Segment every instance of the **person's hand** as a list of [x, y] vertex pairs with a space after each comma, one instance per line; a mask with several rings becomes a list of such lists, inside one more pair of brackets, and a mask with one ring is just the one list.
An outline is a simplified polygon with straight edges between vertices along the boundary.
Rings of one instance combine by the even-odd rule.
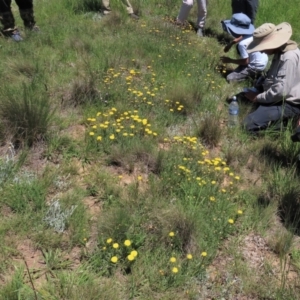
[[245, 92], [245, 97], [250, 101], [254, 103], [255, 102], [256, 102], [257, 95], [260, 93], [252, 92], [251, 91], [246, 93]]
[[226, 53], [230, 50], [232, 45], [230, 44], [232, 43], [228, 43], [224, 48], [224, 52]]
[[220, 59], [222, 62], [223, 63], [230, 63], [231, 62], [231, 58], [225, 56], [221, 56], [223, 57], [220, 57]]

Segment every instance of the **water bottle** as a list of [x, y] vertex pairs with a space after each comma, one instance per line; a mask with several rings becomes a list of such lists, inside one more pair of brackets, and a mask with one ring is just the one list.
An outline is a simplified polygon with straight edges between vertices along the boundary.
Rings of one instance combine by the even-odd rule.
[[239, 110], [239, 105], [236, 96], [233, 96], [232, 100], [229, 106], [229, 114], [228, 125], [229, 127], [233, 127], [237, 126], [239, 122], [238, 118]]

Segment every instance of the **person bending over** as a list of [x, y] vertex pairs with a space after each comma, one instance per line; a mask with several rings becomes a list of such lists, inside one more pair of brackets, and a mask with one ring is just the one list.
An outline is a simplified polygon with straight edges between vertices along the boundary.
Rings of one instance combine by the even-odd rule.
[[245, 93], [245, 97], [250, 101], [259, 105], [255, 111], [246, 116], [244, 120], [244, 125], [247, 130], [251, 132], [256, 132], [265, 129], [271, 125], [276, 129], [281, 129], [284, 121], [296, 117], [300, 115], [300, 52], [296, 42], [290, 40], [292, 33], [292, 26], [288, 23], [284, 22], [276, 26], [271, 23], [266, 23], [257, 28], [254, 32], [253, 37], [253, 41], [248, 47], [247, 52], [252, 53], [258, 51], [264, 52], [268, 55], [273, 55], [273, 59], [271, 65], [263, 82], [263, 92], [249, 92]]
[[248, 45], [253, 41], [253, 35], [254, 27], [251, 23], [249, 17], [242, 13], [238, 13], [233, 15], [231, 20], [226, 20], [221, 22], [224, 31], [225, 31], [234, 37], [231, 43], [225, 46], [224, 52], [228, 52], [235, 43], [237, 46], [237, 50], [240, 56], [240, 59], [234, 59], [226, 56], [222, 56], [221, 58], [222, 63], [228, 63], [237, 64], [238, 66], [233, 72], [229, 74], [226, 78], [228, 82], [242, 81], [248, 78], [254, 78], [259, 76], [266, 67], [268, 62], [268, 55], [257, 51], [248, 54], [247, 49]]

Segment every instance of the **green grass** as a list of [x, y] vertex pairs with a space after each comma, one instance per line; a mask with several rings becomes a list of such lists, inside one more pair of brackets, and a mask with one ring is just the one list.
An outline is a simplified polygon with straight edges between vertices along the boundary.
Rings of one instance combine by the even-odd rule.
[[[168, 0], [132, 0], [133, 8], [140, 16], [138, 22], [129, 18], [119, 0], [112, 1], [113, 12], [103, 19], [95, 15], [100, 8], [99, 1], [87, 0], [35, 2], [35, 15], [42, 32], [38, 34], [24, 32], [15, 4], [13, 8], [17, 23], [24, 37], [22, 44], [2, 39], [0, 71], [3, 83], [0, 89], [0, 136], [1, 140], [0, 181], [0, 238], [0, 299], [54, 299], [210, 299], [299, 299], [298, 279], [300, 260], [298, 240], [299, 228], [299, 145], [291, 143], [292, 123], [280, 134], [269, 130], [257, 137], [250, 136], [241, 128], [227, 128], [227, 99], [252, 83], [230, 85], [226, 83], [219, 60], [226, 38], [219, 21], [231, 18], [230, 4], [220, 0], [213, 0], [209, 3], [207, 25], [208, 38], [199, 39], [191, 28], [181, 29], [172, 24], [181, 4]], [[300, 38], [300, 28], [297, 11], [298, 0], [289, 3], [261, 0], [255, 25], [267, 22], [290, 22], [293, 28], [293, 39], [298, 42]], [[252, 257], [264, 256], [264, 263], [253, 272], [247, 241], [254, 235], [253, 246], [262, 252], [254, 252]], [[56, 200], [60, 211], [50, 216], [56, 221], [63, 216], [63, 233], [44, 220]], [[250, 105], [242, 103], [240, 121], [251, 109]], [[31, 264], [32, 253], [37, 254], [38, 266]], [[196, 21], [195, 7], [189, 17], [189, 21]], [[26, 240], [31, 245], [27, 251], [21, 249]], [[261, 248], [261, 238], [268, 247], [265, 253]], [[291, 279], [288, 268], [297, 275]], [[130, 239], [130, 245], [123, 244]]]

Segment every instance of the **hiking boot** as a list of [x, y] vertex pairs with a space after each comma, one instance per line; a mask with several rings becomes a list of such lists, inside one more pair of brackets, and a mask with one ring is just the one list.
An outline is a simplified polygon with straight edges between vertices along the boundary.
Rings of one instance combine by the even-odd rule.
[[184, 27], [185, 26], [185, 22], [183, 22], [178, 19], [177, 18], [174, 22], [174, 26], [175, 25], [179, 27]]
[[16, 30], [12, 32], [10, 36], [15, 42], [19, 42], [23, 40], [23, 38], [21, 36], [19, 31], [17, 30]]
[[203, 28], [198, 28], [197, 32], [197, 36], [200, 37], [204, 37], [204, 35]]
[[27, 28], [31, 31], [34, 32], [40, 32], [40, 28], [36, 25], [32, 26], [31, 28]]
[[8, 37], [13, 39], [13, 40], [17, 42], [22, 40], [22, 39], [19, 32], [15, 26], [15, 22], [14, 17], [11, 11], [7, 11], [9, 12], [0, 13], [0, 21], [3, 27], [1, 31], [1, 33], [4, 37]]
[[128, 15], [133, 19], [138, 20], [139, 18], [136, 14], [132, 13]]

